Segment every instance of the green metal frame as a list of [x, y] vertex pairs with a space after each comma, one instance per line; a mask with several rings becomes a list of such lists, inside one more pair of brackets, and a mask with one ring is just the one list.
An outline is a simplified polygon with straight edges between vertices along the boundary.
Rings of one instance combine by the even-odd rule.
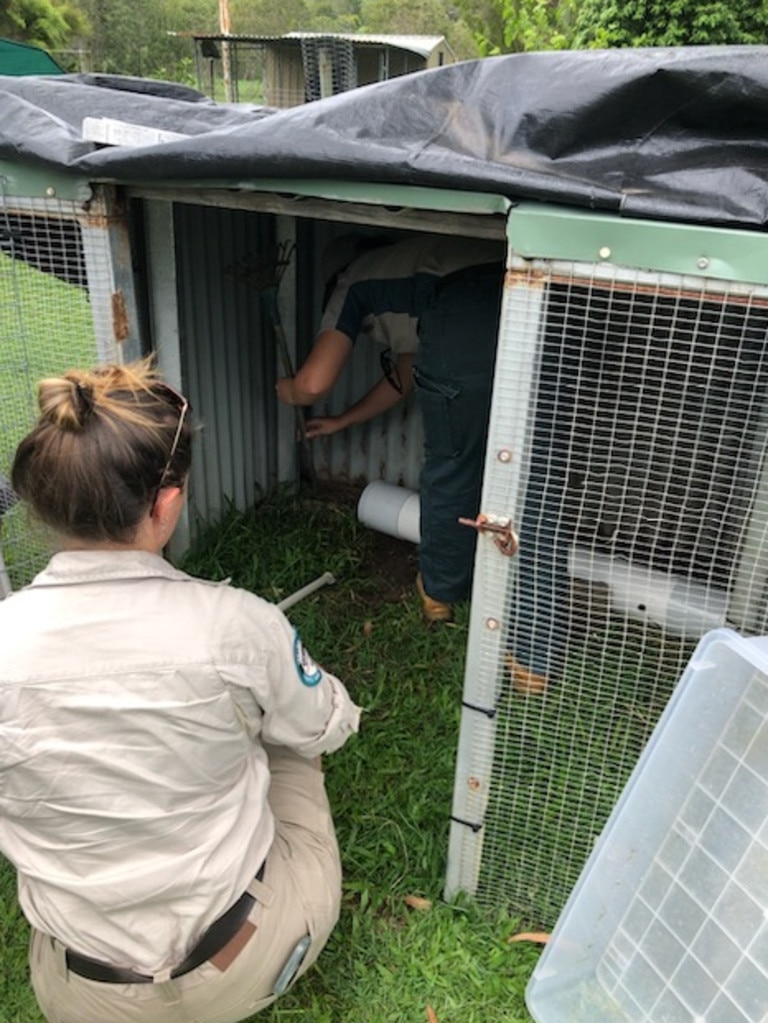
[[768, 236], [762, 233], [721, 227], [708, 227], [688, 224], [640, 220], [576, 210], [557, 206], [522, 204], [513, 209], [508, 220], [508, 239], [516, 255], [532, 259], [568, 260], [593, 264], [607, 264], [743, 283], [768, 284]]
[[58, 173], [23, 163], [14, 163], [0, 160], [0, 196], [19, 198], [29, 198], [58, 199], [84, 202], [92, 197], [92, 188], [87, 179]]
[[486, 214], [505, 214], [512, 204], [505, 197], [494, 194], [422, 187], [338, 181], [312, 180], [263, 179], [256, 181], [239, 183], [238, 187], [244, 190], [296, 195], [345, 202], [362, 203], [393, 208], [413, 207], [437, 211]]

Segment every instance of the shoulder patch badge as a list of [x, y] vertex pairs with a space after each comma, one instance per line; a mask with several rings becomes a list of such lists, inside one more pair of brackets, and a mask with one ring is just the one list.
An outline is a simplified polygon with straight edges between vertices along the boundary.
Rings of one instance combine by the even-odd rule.
[[322, 677], [322, 670], [314, 661], [311, 657], [301, 641], [297, 631], [294, 635], [294, 644], [293, 648], [295, 665], [300, 679], [305, 686], [312, 687], [316, 686], [320, 681]]

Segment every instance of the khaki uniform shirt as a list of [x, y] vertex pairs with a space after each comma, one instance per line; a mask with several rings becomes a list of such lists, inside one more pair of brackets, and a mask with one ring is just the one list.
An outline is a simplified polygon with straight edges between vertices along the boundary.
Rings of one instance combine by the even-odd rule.
[[336, 750], [358, 726], [359, 712], [340, 681], [313, 663], [286, 617], [273, 605], [245, 591], [192, 578], [149, 552], [85, 552], [58, 553], [30, 586], [0, 602], [0, 850], [18, 869], [20, 905], [31, 924], [84, 954], [154, 975], [181, 961], [208, 925], [240, 896], [267, 855], [275, 826], [267, 801], [268, 763], [262, 743], [281, 744], [307, 757]]
[[391, 349], [395, 355], [413, 353], [418, 350], [418, 318], [434, 293], [435, 286], [444, 276], [469, 267], [498, 262], [501, 272], [505, 256], [505, 244], [491, 241], [445, 236], [417, 235], [400, 242], [375, 249], [357, 258], [340, 277], [321, 319], [320, 330], [335, 329], [346, 335], [354, 343], [362, 335]]

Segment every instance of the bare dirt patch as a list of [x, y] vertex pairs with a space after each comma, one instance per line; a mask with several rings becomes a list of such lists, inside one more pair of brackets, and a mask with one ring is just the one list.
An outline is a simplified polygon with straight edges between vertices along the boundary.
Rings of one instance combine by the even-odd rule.
[[[382, 602], [400, 601], [413, 595], [416, 575], [418, 570], [417, 546], [410, 542], [361, 526], [364, 536], [361, 567], [365, 575], [372, 583], [372, 590]], [[348, 510], [351, 514], [356, 515], [357, 505], [366, 483], [355, 484], [333, 481], [318, 481], [302, 490], [303, 495], [311, 500], [326, 501]]]

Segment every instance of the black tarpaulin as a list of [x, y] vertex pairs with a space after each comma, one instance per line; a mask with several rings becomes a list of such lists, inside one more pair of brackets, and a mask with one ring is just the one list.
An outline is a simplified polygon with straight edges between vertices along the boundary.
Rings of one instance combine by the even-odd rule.
[[[768, 216], [768, 47], [694, 47], [667, 49], [550, 52], [501, 56], [419, 72], [286, 110], [216, 104], [192, 90], [159, 82], [101, 76], [0, 78], [0, 160], [24, 161], [95, 180], [129, 183], [218, 183], [229, 187], [263, 178], [293, 179], [312, 178], [464, 189], [619, 212], [632, 216], [762, 228]], [[102, 147], [82, 141], [81, 128], [85, 116], [113, 118], [191, 136], [159, 145]]]

